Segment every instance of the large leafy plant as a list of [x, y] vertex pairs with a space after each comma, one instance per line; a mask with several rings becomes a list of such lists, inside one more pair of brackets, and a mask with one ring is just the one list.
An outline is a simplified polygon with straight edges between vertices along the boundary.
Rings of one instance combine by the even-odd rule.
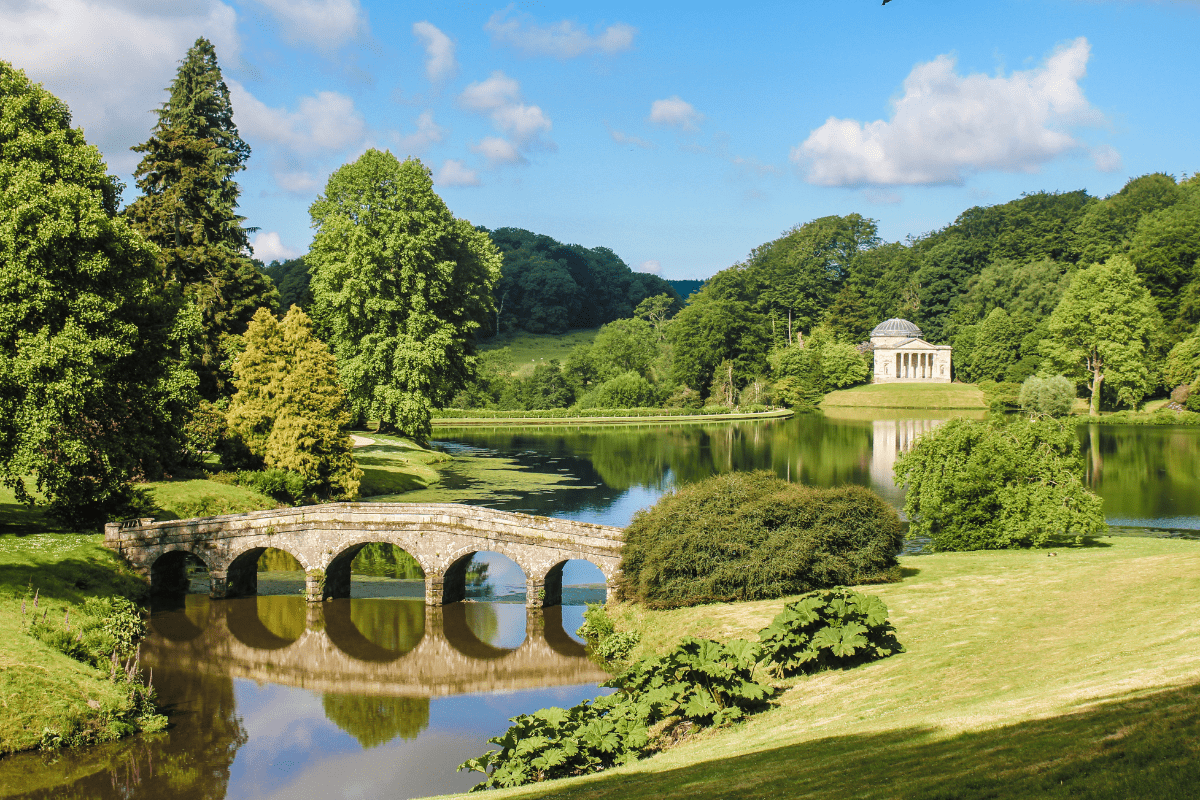
[[894, 628], [888, 620], [887, 607], [880, 598], [841, 589], [813, 592], [787, 605], [759, 635], [763, 660], [781, 677], [833, 668], [847, 668], [902, 652], [903, 648], [896, 638]]

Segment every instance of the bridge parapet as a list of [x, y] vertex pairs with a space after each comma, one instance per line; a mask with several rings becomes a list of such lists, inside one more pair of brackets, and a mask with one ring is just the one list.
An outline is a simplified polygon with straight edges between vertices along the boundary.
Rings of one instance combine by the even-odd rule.
[[527, 606], [558, 605], [561, 601], [561, 572], [566, 560], [586, 559], [600, 568], [611, 592], [619, 575], [623, 531], [619, 528], [458, 504], [374, 503], [337, 503], [195, 519], [154, 522], [143, 519], [105, 525], [105, 545], [127, 558], [135, 568], [150, 576], [153, 589], [173, 589], [186, 580], [184, 553], [198, 557], [209, 569], [214, 597], [249, 595], [257, 591], [257, 560], [267, 547], [289, 552], [306, 571], [306, 597], [312, 601], [350, 596], [350, 563], [361, 548], [371, 542], [386, 542], [402, 548], [416, 559], [425, 573], [427, 605], [436, 605], [461, 600], [465, 595], [465, 570], [472, 554], [483, 551], [499, 552], [515, 561], [526, 574]]

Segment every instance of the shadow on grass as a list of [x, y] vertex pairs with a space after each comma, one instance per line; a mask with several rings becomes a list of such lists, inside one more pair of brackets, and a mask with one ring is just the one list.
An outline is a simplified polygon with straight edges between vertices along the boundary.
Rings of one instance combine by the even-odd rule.
[[942, 738], [929, 728], [910, 728], [886, 733], [829, 738], [655, 773], [607, 774], [577, 786], [530, 787], [527, 797], [584, 798], [728, 798], [918, 798], [924, 800], [968, 800], [988, 798], [1153, 798], [1166, 800], [1196, 797], [1200, 781], [1200, 686], [1193, 686], [1125, 697], [1076, 713]]
[[49, 560], [23, 564], [0, 564], [0, 592], [19, 598], [29, 589], [30, 595], [36, 589], [40, 596], [79, 604], [87, 597], [95, 595], [120, 595], [136, 600], [145, 599], [149, 589], [142, 579], [118, 568], [115, 564], [73, 558], [53, 561]]
[[19, 502], [0, 503], [0, 534], [23, 534], [40, 533], [58, 530], [58, 526], [46, 515], [44, 507], [38, 506], [31, 507]]
[[920, 574], [921, 570], [917, 568], [907, 567], [900, 567], [900, 576], [901, 580], [914, 577]]

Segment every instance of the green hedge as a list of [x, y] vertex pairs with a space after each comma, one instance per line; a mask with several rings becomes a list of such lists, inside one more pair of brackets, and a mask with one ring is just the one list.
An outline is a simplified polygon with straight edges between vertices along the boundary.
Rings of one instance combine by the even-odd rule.
[[1161, 409], [1153, 413], [1122, 411], [1097, 416], [1081, 415], [1075, 418], [1076, 424], [1119, 424], [1142, 425], [1200, 425], [1200, 413], [1188, 411], [1177, 412], [1169, 409]]
[[735, 413], [759, 413], [769, 410], [763, 406], [754, 406], [741, 412], [722, 406], [710, 406], [700, 410], [683, 408], [634, 408], [622, 409], [600, 408], [569, 408], [534, 410], [449, 409], [437, 409], [432, 412], [433, 419], [560, 419], [567, 418], [618, 417], [686, 416], [726, 414]]
[[708, 478], [663, 497], [654, 507], [638, 512], [625, 534], [618, 596], [656, 608], [670, 608], [704, 603], [775, 598], [830, 587], [898, 579], [897, 555], [904, 539], [899, 514], [875, 493], [859, 485], [822, 489], [788, 483], [767, 472], [740, 472]]

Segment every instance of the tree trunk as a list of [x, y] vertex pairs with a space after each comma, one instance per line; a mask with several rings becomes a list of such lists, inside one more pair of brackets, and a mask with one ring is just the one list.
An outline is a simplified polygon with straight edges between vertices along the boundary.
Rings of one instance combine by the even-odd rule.
[[1095, 372], [1091, 386], [1091, 394], [1089, 412], [1089, 416], [1098, 416], [1099, 412], [1100, 392], [1104, 377], [1103, 373]]
[[792, 342], [792, 312], [789, 308], [788, 319], [788, 345], [791, 346]]

